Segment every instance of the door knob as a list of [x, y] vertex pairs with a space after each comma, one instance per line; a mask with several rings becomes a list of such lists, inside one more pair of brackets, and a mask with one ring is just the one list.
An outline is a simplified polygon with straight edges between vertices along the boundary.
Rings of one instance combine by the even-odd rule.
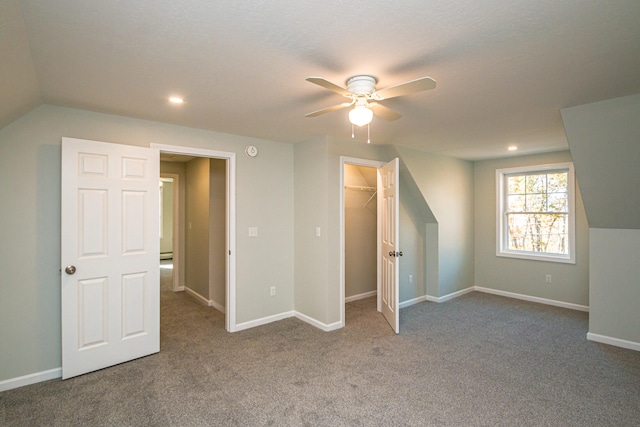
[[390, 257], [394, 257], [395, 256], [395, 252], [394, 251], [390, 251], [389, 254]]
[[65, 268], [65, 273], [70, 274], [68, 275], [73, 275], [76, 271], [76, 267], [72, 265], [70, 265]]

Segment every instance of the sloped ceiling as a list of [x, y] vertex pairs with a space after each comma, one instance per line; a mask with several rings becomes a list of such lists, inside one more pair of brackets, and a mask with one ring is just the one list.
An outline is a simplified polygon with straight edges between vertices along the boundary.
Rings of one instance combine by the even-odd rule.
[[[379, 89], [428, 75], [438, 82], [437, 89], [384, 102], [404, 116], [391, 123], [375, 117], [370, 129], [373, 144], [392, 144], [469, 159], [507, 156], [506, 146], [516, 144], [521, 154], [568, 148], [559, 109], [640, 92], [640, 1], [634, 0], [601, 1], [597, 0], [496, 0], [388, 1], [384, 0], [268, 1], [137, 0], [133, 2], [70, 0], [0, 0], [0, 89], [2, 93], [0, 127], [41, 103], [60, 105], [292, 143], [304, 141], [322, 135], [342, 137], [351, 133], [345, 109], [315, 118], [303, 117], [308, 112], [343, 102], [342, 97], [304, 81], [307, 76], [321, 76], [341, 85], [355, 73], [377, 76]], [[183, 96], [187, 102], [179, 108], [166, 102], [169, 95]], [[366, 131], [356, 130], [357, 143], [366, 139]]]
[[640, 168], [638, 164], [640, 157], [640, 94], [564, 109], [562, 112], [572, 156], [590, 228], [627, 229], [640, 229], [640, 192], [637, 187], [640, 182]]

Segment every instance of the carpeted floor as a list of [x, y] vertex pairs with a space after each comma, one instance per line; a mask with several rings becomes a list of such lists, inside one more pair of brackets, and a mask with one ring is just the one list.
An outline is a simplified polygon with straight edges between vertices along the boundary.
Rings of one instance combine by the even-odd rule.
[[493, 426], [538, 425], [561, 426], [640, 426], [640, 353], [586, 341], [588, 315], [584, 313], [478, 293], [468, 294], [443, 304], [423, 303], [401, 310], [401, 335], [394, 335], [375, 307], [375, 297], [347, 304], [345, 328], [328, 334], [294, 318], [232, 334], [224, 332], [224, 315], [198, 303], [186, 294], [170, 292], [170, 270], [162, 270], [161, 304], [161, 353], [65, 381], [54, 380], [0, 393], [0, 426], [265, 426], [385, 426], [396, 425]]

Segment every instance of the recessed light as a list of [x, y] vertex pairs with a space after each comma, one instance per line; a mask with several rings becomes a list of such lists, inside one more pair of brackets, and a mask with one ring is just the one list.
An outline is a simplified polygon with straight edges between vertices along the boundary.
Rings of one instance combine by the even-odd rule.
[[179, 97], [177, 97], [171, 96], [173, 97], [169, 97], [169, 101], [172, 103], [176, 104], [180, 104], [184, 103], [184, 99]]
[[519, 148], [517, 146], [513, 145], [512, 145], [508, 147], [508, 151], [515, 151]]

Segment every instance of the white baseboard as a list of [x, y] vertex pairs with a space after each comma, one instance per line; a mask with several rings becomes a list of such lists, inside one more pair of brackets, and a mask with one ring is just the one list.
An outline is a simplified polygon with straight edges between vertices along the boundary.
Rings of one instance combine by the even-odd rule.
[[192, 296], [199, 302], [207, 306], [209, 306], [210, 301], [208, 299], [201, 295], [197, 292], [185, 286], [184, 291], [185, 289], [185, 292]]
[[263, 325], [288, 318], [293, 317], [294, 315], [294, 311], [285, 312], [246, 322], [236, 324], [236, 328], [234, 332], [244, 330]]
[[349, 297], [345, 297], [345, 303], [353, 302], [354, 301], [367, 298], [372, 296], [376, 296], [377, 295], [377, 291], [375, 289], [374, 291], [366, 292], [361, 294], [355, 295]]
[[180, 286], [176, 289], [176, 292], [181, 291], [185, 291], [185, 289], [186, 289], [184, 285]]
[[209, 301], [208, 305], [214, 308], [224, 314], [226, 313], [226, 311], [225, 306], [220, 304], [213, 300], [209, 300]]
[[439, 297], [436, 297], [428, 295], [424, 298], [428, 301], [439, 303], [442, 303], [458, 297], [471, 292], [475, 290], [473, 286]]
[[616, 338], [592, 333], [588, 332], [587, 335], [587, 339], [591, 341], [602, 343], [623, 348], [638, 351], [640, 351], [640, 343], [621, 339]]
[[195, 298], [199, 302], [207, 306], [212, 307], [224, 314], [226, 311], [225, 306], [222, 305], [213, 300], [209, 300], [205, 297], [201, 295], [197, 292], [187, 287], [183, 287], [184, 291]]
[[416, 298], [415, 298], [401, 302], [399, 303], [399, 307], [400, 309], [411, 306], [417, 304], [421, 302], [427, 301], [427, 296], [421, 296]]
[[474, 286], [474, 290], [481, 292], [517, 299], [549, 305], [581, 311], [588, 312], [590, 307], [581, 305], [554, 300], [532, 296], [510, 292], [477, 286]]
[[326, 324], [306, 315], [296, 311], [294, 311], [294, 316], [300, 320], [305, 322], [326, 332], [328, 332], [342, 328], [344, 326], [342, 322], [338, 321], [330, 324]]
[[62, 368], [56, 368], [45, 371], [35, 373], [11, 379], [0, 381], [0, 392], [1, 392], [29, 385], [58, 378], [61, 378]]

